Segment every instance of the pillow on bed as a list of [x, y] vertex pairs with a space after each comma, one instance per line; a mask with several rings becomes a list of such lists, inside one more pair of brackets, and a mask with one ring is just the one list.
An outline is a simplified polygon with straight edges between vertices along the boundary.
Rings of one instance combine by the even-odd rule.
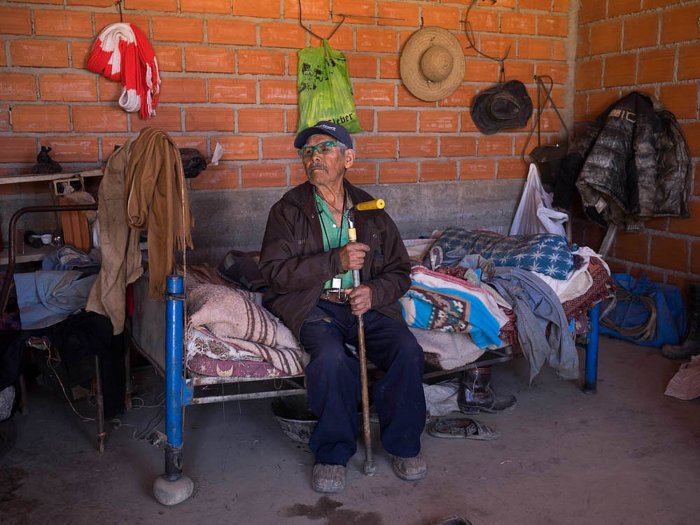
[[481, 231], [473, 231], [452, 227], [446, 229], [433, 246], [424, 260], [424, 265], [432, 269], [442, 266], [457, 266], [464, 257], [471, 254], [479, 254], [483, 257], [491, 259], [496, 266], [515, 267], [538, 272], [563, 281], [573, 269], [573, 255], [566, 239], [558, 235], [547, 233], [530, 235], [504, 236], [495, 232]]
[[206, 326], [211, 332], [220, 337], [237, 338], [263, 344], [272, 347], [299, 348], [298, 342], [289, 329], [276, 317], [263, 307], [258, 304], [257, 294], [220, 285], [205, 284], [193, 288], [188, 294], [187, 303], [190, 325], [195, 326]]

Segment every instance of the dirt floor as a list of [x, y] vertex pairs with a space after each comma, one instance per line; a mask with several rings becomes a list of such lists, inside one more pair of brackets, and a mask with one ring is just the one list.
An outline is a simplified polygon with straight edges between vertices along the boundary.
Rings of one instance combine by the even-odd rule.
[[[597, 395], [584, 395], [575, 383], [559, 380], [548, 367], [527, 387], [528, 365], [524, 359], [496, 366], [493, 378], [497, 391], [516, 393], [519, 402], [514, 412], [476, 417], [501, 433], [500, 439], [491, 442], [436, 438], [423, 434], [423, 451], [429, 466], [428, 478], [419, 482], [403, 482], [393, 475], [388, 459], [375, 438], [376, 476], [368, 477], [362, 474], [363, 448], [350, 462], [345, 492], [325, 497], [312, 491], [309, 480], [313, 458], [304, 445], [294, 443], [282, 433], [267, 400], [187, 407], [184, 470], [197, 484], [192, 499], [173, 507], [162, 506], [152, 498], [152, 483], [163, 471], [163, 451], [145, 439], [151, 427], [164, 428], [158, 417], [163, 384], [146, 368], [137, 375], [139, 390], [133, 404], [140, 406], [112, 423], [105, 454], [96, 453], [93, 423], [81, 422], [56, 391], [33, 390], [27, 414], [3, 423], [4, 448], [0, 454], [0, 524], [188, 524], [229, 523], [234, 524], [429, 525], [456, 514], [476, 525], [519, 524], [696, 524], [700, 513], [700, 400], [686, 402], [662, 395], [666, 385], [679, 366], [655, 351], [602, 337]], [[88, 404], [77, 404], [86, 413], [91, 414]]]

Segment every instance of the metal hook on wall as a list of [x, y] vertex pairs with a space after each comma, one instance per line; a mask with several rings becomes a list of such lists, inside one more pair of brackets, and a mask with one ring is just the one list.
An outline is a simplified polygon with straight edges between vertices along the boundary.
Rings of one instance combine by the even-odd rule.
[[[341, 19], [335, 26], [328, 36], [324, 38], [313, 31], [309, 27], [305, 26], [303, 22], [302, 5], [302, 1], [298, 0], [299, 14], [299, 25], [306, 31], [313, 36], [321, 40], [330, 40], [336, 32], [345, 21], [345, 15], [336, 15], [341, 17]], [[331, 11], [331, 17], [334, 15]]]
[[[485, 58], [499, 62], [499, 83], [505, 82], [505, 61], [508, 57], [511, 50], [511, 45], [509, 44], [503, 56], [499, 58], [497, 57], [491, 56], [481, 51], [477, 47], [469, 19], [469, 15], [471, 10], [478, 0], [472, 0], [467, 10], [463, 23], [465, 27], [465, 34], [470, 48], [474, 49], [477, 54]], [[495, 1], [491, 1], [492, 5], [495, 4]]]
[[123, 0], [117, 0], [115, 3], [115, 5], [117, 5], [120, 19], [120, 23], [121, 21], [123, 24], [123, 19], [122, 4]]

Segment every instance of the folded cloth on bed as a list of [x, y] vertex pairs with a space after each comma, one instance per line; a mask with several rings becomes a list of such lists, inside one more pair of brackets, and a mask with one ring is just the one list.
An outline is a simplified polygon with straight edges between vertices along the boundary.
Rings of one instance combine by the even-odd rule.
[[572, 336], [568, 330], [568, 322], [560, 302], [553, 290], [545, 283], [531, 272], [516, 268], [498, 268], [492, 283], [505, 298], [512, 302], [512, 308], [515, 314], [519, 343], [529, 362], [530, 368], [530, 383], [539, 372], [545, 361], [556, 370], [560, 377], [567, 379], [575, 379], [579, 377], [578, 356]]
[[566, 279], [573, 268], [573, 256], [565, 238], [561, 236], [547, 233], [522, 236], [504, 236], [495, 232], [479, 231], [471, 231], [461, 228], [451, 227], [446, 229], [431, 248], [423, 263], [427, 268], [434, 269], [438, 266], [431, 263], [431, 258], [440, 260], [442, 266], [457, 266], [464, 257], [471, 254], [478, 254], [493, 261], [496, 266], [514, 267], [539, 272], [557, 279]]
[[[234, 361], [259, 361], [266, 362], [281, 373], [273, 374], [273, 378], [283, 375], [297, 375], [303, 373], [304, 365], [302, 351], [298, 348], [273, 347], [251, 341], [237, 338], [219, 337], [203, 327], [195, 328], [191, 327], [188, 331], [187, 357], [186, 361], [188, 368], [192, 369], [191, 365], [195, 356], [202, 356], [220, 361], [215, 367], [218, 376], [226, 377], [228, 372], [233, 372], [232, 367], [226, 363]], [[196, 361], [201, 367], [201, 359]], [[258, 370], [253, 368], [250, 373]]]
[[243, 339], [273, 347], [281, 347], [295, 349], [299, 349], [299, 343], [289, 329], [276, 317], [258, 303], [255, 298], [256, 294], [242, 290], [233, 289], [226, 286], [205, 284], [193, 287], [189, 294], [187, 304], [189, 315], [189, 320], [192, 326], [205, 326], [213, 333], [219, 337]]
[[500, 347], [502, 343], [498, 335], [500, 328], [507, 320], [490, 293], [461, 279], [437, 273], [420, 266], [411, 269], [411, 286], [407, 292], [400, 300], [404, 318], [410, 326], [427, 330], [434, 330], [446, 332], [469, 333], [477, 346], [481, 348], [492, 347]]

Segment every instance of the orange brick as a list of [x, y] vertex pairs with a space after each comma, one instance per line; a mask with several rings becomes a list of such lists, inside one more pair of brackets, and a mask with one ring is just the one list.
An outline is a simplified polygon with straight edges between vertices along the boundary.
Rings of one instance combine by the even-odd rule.
[[[541, 62], [536, 64], [536, 69], [537, 75], [542, 76], [546, 75], [551, 77], [555, 84], [560, 84], [562, 85], [566, 83], [568, 74], [568, 64], [562, 64]], [[519, 77], [522, 78], [529, 78], [527, 77]]]
[[334, 12], [349, 15], [371, 16], [374, 15], [374, 0], [333, 0], [333, 8]]
[[700, 122], [696, 121], [680, 124], [688, 144], [690, 155], [693, 157], [700, 157]]
[[[644, 52], [640, 52], [638, 58], [638, 64], [637, 83], [641, 84], [673, 81], [674, 60], [675, 50], [671, 48], [666, 49], [652, 50]], [[634, 81], [630, 81], [627, 77], [620, 79], [621, 84], [616, 85], [633, 85]], [[621, 82], [625, 78], [629, 80], [627, 82]], [[607, 63], [606, 65], [606, 75], [607, 73]]]
[[10, 120], [10, 106], [7, 104], [0, 104], [0, 131], [11, 131]]
[[360, 126], [363, 131], [374, 131], [374, 118], [375, 114], [374, 110], [370, 109], [363, 109], [361, 108], [357, 110], [357, 116]]
[[101, 158], [102, 161], [107, 161], [109, 157], [114, 151], [116, 146], [121, 146], [127, 142], [131, 137], [125, 136], [110, 135], [108, 136], [104, 136], [99, 139], [101, 146], [102, 155]]
[[50, 10], [34, 10], [35, 26], [35, 33], [38, 35], [45, 35], [67, 37], [93, 37], [91, 13], [79, 11]]
[[213, 148], [217, 142], [220, 143], [224, 151], [222, 160], [256, 160], [259, 158], [258, 143], [258, 138], [253, 136], [235, 136], [227, 135], [223, 136], [212, 137], [211, 142]]
[[399, 147], [400, 157], [437, 157], [438, 151], [438, 141], [436, 137], [416, 136], [401, 136], [399, 139]]
[[10, 41], [10, 52], [11, 62], [13, 66], [45, 67], [64, 67], [68, 66], [68, 53], [67, 42], [55, 40], [23, 39], [18, 39]]
[[621, 50], [621, 29], [622, 25], [620, 20], [612, 20], [592, 25], [590, 29], [590, 55], [597, 55]]
[[232, 109], [224, 108], [214, 108], [190, 107], [186, 109], [185, 120], [185, 129], [188, 131], [227, 131], [232, 132], [234, 128], [234, 113]]
[[56, 74], [46, 74], [40, 76], [40, 92], [42, 100], [53, 101], [93, 101], [97, 100], [97, 83], [94, 75]]
[[700, 276], [700, 242], [692, 242], [691, 245], [692, 245], [691, 264], [690, 271], [697, 276]]
[[444, 99], [438, 102], [440, 107], [468, 107], [476, 94], [476, 88], [473, 86], [461, 86], [450, 95]]
[[[516, 47], [516, 38], [509, 36], [504, 36], [500, 35], [494, 36], [485, 35], [480, 38], [479, 51], [494, 57], [514, 56]], [[465, 47], [465, 55], [472, 56], [477, 56], [476, 52], [470, 46], [467, 50]]]
[[296, 151], [293, 145], [293, 137], [287, 135], [282, 136], [270, 136], [262, 138], [262, 159], [298, 159]]
[[207, 101], [205, 79], [192, 77], [166, 77], [161, 84], [161, 91], [159, 101], [167, 103], [200, 102]]
[[641, 10], [641, 0], [617, 0], [608, 3], [608, 17], [612, 17], [636, 12]]
[[509, 136], [485, 136], [479, 138], [477, 152], [479, 156], [498, 156], [513, 155], [513, 139]]
[[182, 71], [183, 67], [182, 54], [182, 47], [176, 46], [159, 45], [155, 51], [160, 71]]
[[437, 132], [441, 133], [458, 131], [459, 121], [459, 113], [451, 111], [423, 111], [420, 115], [420, 132], [425, 133], [433, 133]]
[[662, 15], [661, 43], [668, 43], [686, 41], [697, 41], [699, 33], [698, 26], [698, 19], [700, 19], [700, 5], [696, 2], [692, 2], [689, 6], [663, 11]]
[[296, 133], [298, 129], [298, 112], [295, 108], [294, 110], [286, 110], [286, 127], [285, 131], [289, 132]]
[[223, 2], [220, 0], [180, 0], [181, 12], [193, 12], [214, 13], [231, 14], [231, 5], [229, 1]]
[[460, 120], [461, 122], [460, 128], [462, 133], [471, 132], [478, 132], [480, 131], [472, 121], [470, 112], [466, 111], [462, 113]]
[[421, 12], [423, 20], [423, 24], [426, 26], [440, 27], [446, 29], [459, 30], [460, 28], [461, 14], [459, 9], [450, 7], [434, 6], [429, 5], [423, 7]]
[[488, 11], [479, 9], [475, 9], [470, 12], [469, 21], [471, 28], [474, 32], [492, 32], [499, 33], [499, 14], [495, 11]]
[[385, 83], [373, 82], [356, 82], [353, 87], [355, 103], [359, 106], [379, 106], [394, 105], [394, 85]]
[[186, 71], [202, 72], [209, 72], [234, 73], [234, 54], [233, 50], [221, 47], [208, 47], [185, 47], [185, 67]]
[[535, 64], [531, 62], [514, 62], [506, 67], [506, 77], [512, 79], [522, 79], [526, 81], [530, 79], [534, 78], [535, 72]]
[[98, 77], [98, 99], [101, 101], [109, 101], [114, 102], [118, 101], [122, 91], [122, 87], [120, 82], [109, 81], [109, 80], [103, 77]]
[[496, 178], [496, 161], [489, 159], [474, 159], [472, 160], [464, 160], [460, 162], [459, 171], [459, 180], [488, 180]]
[[385, 56], [379, 56], [379, 78], [401, 78], [399, 71], [399, 57]]
[[255, 23], [235, 20], [219, 19], [207, 19], [207, 37], [209, 43], [222, 44], [247, 45], [256, 45], [257, 32]]
[[620, 90], [606, 90], [599, 92], [590, 94], [588, 101], [588, 117], [596, 117], [604, 111], [611, 104], [617, 101], [621, 96]]
[[497, 167], [496, 176], [499, 179], [517, 179], [521, 178], [524, 179], [527, 175], [527, 167], [521, 159], [510, 158], [512, 159], [499, 159]]
[[87, 60], [92, 50], [93, 43], [73, 41], [70, 44], [69, 56], [70, 64], [73, 68], [87, 69]]
[[265, 47], [292, 48], [304, 48], [306, 45], [306, 31], [297, 24], [287, 23], [264, 23], [260, 25], [261, 39], [261, 45]]
[[363, 159], [378, 158], [396, 158], [397, 154], [397, 142], [395, 137], [378, 135], [370, 136], [364, 135], [356, 137], [356, 149], [358, 157]]
[[396, 162], [391, 161], [387, 162], [383, 162], [379, 164], [379, 183], [401, 183], [418, 182], [418, 173], [417, 164], [414, 162]]
[[688, 205], [690, 214], [690, 218], [670, 218], [670, 231], [674, 233], [692, 235], [697, 237], [700, 233], [700, 200], [689, 200]]
[[[309, 20], [328, 20], [330, 17], [330, 9], [329, 0], [315, 0], [311, 1], [304, 1], [303, 6], [302, 13], [304, 21]], [[298, 0], [284, 0], [284, 18], [299, 20], [299, 4]]]
[[582, 57], [590, 55], [590, 26], [586, 26], [584, 27], [579, 27], [577, 34], [577, 43], [576, 57]]
[[124, 6], [126, 9], [159, 11], [172, 12], [177, 12], [177, 0], [125, 0]]
[[308, 180], [302, 164], [298, 162], [289, 165], [290, 179], [290, 185], [295, 186], [299, 184]]
[[32, 75], [24, 74], [4, 73], [0, 78], [0, 100], [26, 101], [37, 100], [36, 78]]
[[346, 176], [351, 183], [356, 184], [375, 184], [377, 181], [377, 177], [376, 173], [377, 169], [376, 164], [372, 162], [355, 162], [351, 168], [348, 171]]
[[245, 0], [235, 0], [233, 7], [233, 14], [241, 16], [265, 18], [280, 18], [280, 9], [279, 2], [275, 1]]
[[280, 52], [274, 52], [255, 50], [238, 50], [238, 73], [243, 74], [261, 74], [282, 75], [285, 71], [285, 54]]
[[256, 84], [254, 80], [222, 78], [210, 78], [207, 80], [208, 84], [209, 101], [219, 103], [255, 103], [256, 97]]
[[458, 157], [471, 156], [476, 154], [476, 139], [471, 136], [452, 136], [448, 137], [440, 137], [440, 155], [447, 157]]
[[548, 60], [552, 59], [552, 43], [548, 40], [530, 38], [524, 39], [522, 38], [518, 40], [518, 57], [524, 59], [543, 59]]
[[658, 24], [658, 14], [636, 16], [625, 19], [624, 26], [624, 34], [623, 49], [629, 49], [653, 46], [657, 44]]
[[29, 9], [22, 9], [6, 8], [0, 8], [0, 19], [2, 22], [0, 31], [4, 34], [9, 34], [30, 35], [32, 32], [30, 13]]
[[259, 80], [260, 98], [260, 103], [283, 104], [297, 104], [296, 80]]
[[503, 13], [501, 16], [501, 31], [504, 33], [508, 33], [522, 35], [532, 35], [536, 34], [536, 22], [537, 18], [535, 15], [522, 13]]
[[218, 189], [231, 189], [239, 187], [238, 180], [239, 179], [238, 168], [227, 164], [221, 163], [217, 166], [210, 165], [197, 177], [190, 180], [191, 189], [195, 190]]
[[547, 36], [553, 36], [566, 37], [568, 34], [568, 16], [537, 16], [537, 34]]
[[680, 84], [662, 85], [660, 89], [660, 99], [664, 106], [675, 115], [678, 119], [691, 119], [698, 118], [698, 108], [697, 83], [691, 83], [689, 84]]
[[278, 164], [246, 164], [242, 166], [241, 173], [242, 187], [274, 187], [286, 185], [286, 167], [284, 163]]
[[157, 41], [192, 42], [203, 42], [203, 22], [201, 19], [172, 17], [152, 17], [151, 21], [153, 33], [153, 39]]
[[700, 45], [693, 45], [691, 46], [684, 46], [680, 48], [679, 53], [678, 78], [680, 80], [695, 79], [700, 78]]
[[622, 258], [626, 260], [643, 264], [648, 264], [649, 235], [637, 233], [630, 233], [622, 231], [616, 235], [614, 246], [614, 255], [619, 258]]
[[553, 0], [553, 3], [552, 8], [553, 12], [559, 12], [568, 13], [569, 11], [569, 0]]
[[417, 132], [417, 112], [406, 110], [400, 110], [396, 111], [377, 111], [378, 123], [378, 130], [381, 132], [395, 131], [394, 132]]
[[688, 243], [686, 240], [660, 236], [653, 236], [651, 239], [651, 253], [650, 264], [662, 268], [680, 271], [688, 271]]
[[[98, 35], [106, 26], [115, 23], [120, 22], [120, 17], [115, 7], [113, 12], [94, 12], [95, 26]], [[145, 35], [149, 36], [149, 26], [150, 16], [138, 15], [129, 13], [126, 21], [137, 26]]]
[[377, 58], [373, 56], [363, 55], [353, 55], [349, 54], [347, 57], [347, 61], [348, 71], [350, 78], [376, 78], [377, 74]]
[[605, 67], [603, 82], [605, 87], [628, 85], [633, 85], [635, 81], [636, 57], [633, 53], [626, 55], [614, 56], [604, 59]]
[[285, 131], [284, 120], [284, 110], [280, 108], [252, 108], [248, 109], [238, 109], [238, 131], [243, 133], [250, 132], [281, 132]]
[[398, 52], [396, 32], [388, 29], [380, 29], [358, 28], [356, 31], [356, 45], [358, 51], [385, 52]]
[[41, 144], [52, 148], [51, 157], [58, 162], [98, 162], [98, 144], [97, 137], [67, 137], [41, 137]]
[[401, 82], [398, 87], [398, 107], [407, 107], [409, 106], [416, 107], [420, 106], [425, 107], [430, 107], [434, 108], [437, 105], [433, 102], [429, 102], [421, 100], [412, 95], [405, 87]]
[[137, 113], [130, 114], [131, 130], [136, 133], [147, 126], [156, 127], [169, 132], [178, 132], [182, 131], [182, 112], [179, 105], [172, 106], [158, 105], [156, 112], [156, 116], [146, 120], [142, 120]]
[[408, 4], [401, 2], [381, 2], [378, 6], [379, 25], [404, 26], [417, 27], [420, 21], [419, 14], [419, 6]]
[[465, 71], [464, 80], [470, 81], [495, 82], [497, 81], [499, 73], [499, 67], [497, 63], [493, 61], [482, 59], [467, 59], [465, 65]]
[[176, 145], [180, 148], [193, 148], [198, 150], [203, 154], [207, 154], [207, 141], [206, 137], [196, 136], [171, 136], [171, 138]]
[[606, 6], [607, 2], [603, 2], [599, 0], [583, 0], [581, 3], [579, 13], [579, 24], [586, 23], [605, 18], [606, 14]]
[[101, 106], [73, 106], [73, 130], [80, 132], [122, 132], [127, 131], [127, 114], [120, 107], [103, 105]]
[[0, 139], [0, 162], [6, 163], [25, 162], [35, 162], [38, 149], [37, 146], [37, 139], [33, 137], [7, 136]]
[[51, 131], [49, 132], [66, 131], [70, 131], [70, 122], [68, 106], [62, 105], [51, 105], [43, 104], [41, 105], [17, 105], [13, 107], [12, 114], [12, 123], [13, 131], [18, 132], [27, 131], [34, 132]]
[[420, 162], [420, 181], [457, 180], [457, 166], [456, 162], [452, 161], [429, 160]]
[[[341, 27], [336, 30], [336, 25], [311, 25], [311, 30], [316, 34], [327, 39], [332, 48], [336, 50], [353, 50], [353, 30], [349, 27]], [[311, 39], [310, 46], [317, 47], [320, 45], [320, 40], [314, 36]]]
[[519, 0], [519, 6], [521, 9], [525, 9], [540, 10], [549, 11], [551, 4], [550, 0]]

